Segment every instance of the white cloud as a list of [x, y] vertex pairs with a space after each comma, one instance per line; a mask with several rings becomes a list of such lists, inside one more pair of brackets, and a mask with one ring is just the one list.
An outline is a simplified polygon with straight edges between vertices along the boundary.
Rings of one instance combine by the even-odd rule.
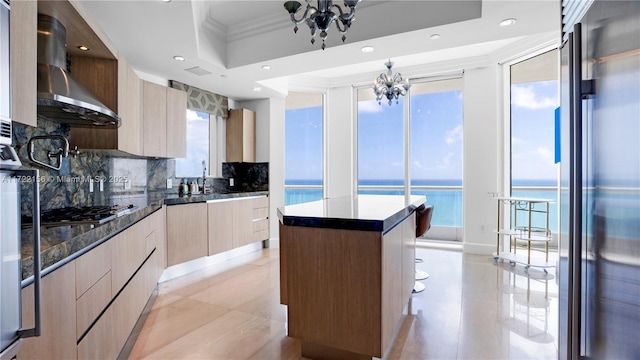
[[[204, 113], [199, 113], [195, 111], [188, 109], [187, 112], [187, 121], [208, 121], [208, 114]], [[202, 114], [204, 116], [199, 116]]]
[[441, 168], [448, 168], [451, 164], [451, 158], [455, 155], [451, 152], [450, 152], [438, 163], [438, 167]]
[[448, 145], [452, 145], [456, 143], [458, 140], [462, 140], [462, 136], [463, 128], [461, 124], [457, 125], [454, 129], [447, 131], [445, 140]]
[[523, 108], [537, 110], [535, 109], [553, 108], [557, 107], [557, 100], [556, 98], [540, 96], [534, 92], [532, 88], [527, 86], [519, 85], [514, 85], [512, 88], [511, 97], [512, 97], [511, 101], [514, 106]]
[[358, 103], [358, 112], [369, 113], [375, 113], [383, 111], [383, 110], [382, 106], [377, 103], [378, 102], [371, 100], [373, 101], [362, 101]]
[[413, 163], [412, 164], [415, 168], [419, 169], [423, 168], [423, 166], [419, 161], [415, 160], [411, 162]]

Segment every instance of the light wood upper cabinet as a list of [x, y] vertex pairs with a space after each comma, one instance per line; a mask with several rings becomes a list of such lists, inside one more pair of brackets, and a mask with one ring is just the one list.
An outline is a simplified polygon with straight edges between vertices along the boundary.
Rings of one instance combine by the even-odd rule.
[[144, 156], [161, 157], [166, 157], [166, 137], [167, 127], [166, 125], [167, 113], [166, 109], [167, 97], [166, 87], [153, 83], [147, 81], [143, 81], [143, 150]]
[[229, 111], [229, 116], [226, 121], [226, 162], [256, 162], [256, 157], [255, 135], [256, 117], [255, 112], [247, 109], [235, 109]]
[[187, 100], [185, 92], [146, 81], [142, 81], [143, 95], [143, 152], [144, 156], [159, 157], [186, 157], [186, 120]]
[[185, 158], [187, 154], [186, 138], [187, 140], [186, 127], [187, 95], [186, 92], [172, 88], [166, 88], [167, 94], [166, 96], [167, 100], [167, 110], [166, 141], [167, 145], [166, 156], [173, 158]]
[[11, 51], [10, 70], [12, 81], [11, 97], [12, 109], [12, 121], [35, 127], [37, 126], [37, 101], [36, 97], [37, 89], [37, 2], [29, 0], [12, 0], [10, 16], [10, 47]]
[[125, 59], [121, 55], [118, 60], [118, 102], [119, 114], [121, 118], [121, 125], [117, 131], [117, 138], [118, 140], [117, 149], [135, 155], [143, 155], [143, 127], [141, 110], [142, 96], [141, 81]]

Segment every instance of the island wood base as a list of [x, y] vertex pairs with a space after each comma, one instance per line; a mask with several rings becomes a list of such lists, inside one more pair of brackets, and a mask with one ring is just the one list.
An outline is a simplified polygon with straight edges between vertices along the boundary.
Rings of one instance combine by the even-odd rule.
[[280, 257], [281, 303], [287, 305], [288, 335], [302, 340], [302, 356], [318, 359], [345, 358], [345, 354], [360, 354], [366, 358], [377, 357], [381, 358], [391, 344], [411, 295], [414, 283], [415, 261], [415, 215], [412, 213], [387, 232], [354, 230], [300, 226], [287, 226], [280, 223]]

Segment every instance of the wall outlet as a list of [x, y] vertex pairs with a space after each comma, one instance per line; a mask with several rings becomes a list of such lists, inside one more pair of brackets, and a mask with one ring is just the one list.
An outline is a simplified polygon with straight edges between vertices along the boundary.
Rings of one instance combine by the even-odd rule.
[[234, 186], [234, 178], [229, 178], [229, 186], [232, 187]]
[[166, 187], [167, 189], [171, 189], [172, 187], [172, 180], [171, 178], [167, 178], [166, 183]]

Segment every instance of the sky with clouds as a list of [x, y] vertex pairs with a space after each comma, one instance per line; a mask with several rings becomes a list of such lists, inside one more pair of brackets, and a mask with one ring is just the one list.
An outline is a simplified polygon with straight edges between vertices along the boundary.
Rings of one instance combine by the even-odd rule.
[[[463, 129], [463, 112], [462, 91], [445, 92], [416, 95], [412, 97], [410, 113], [411, 143], [411, 176], [413, 180], [441, 181], [462, 179]], [[557, 83], [552, 81], [513, 85], [512, 90], [512, 156], [513, 160], [512, 175], [515, 180], [553, 180], [556, 176], [556, 166], [553, 161], [554, 155], [553, 131], [554, 121], [554, 110], [557, 106]], [[400, 180], [404, 178], [403, 123], [403, 97], [391, 105], [384, 101], [380, 106], [376, 100], [362, 101], [358, 103], [358, 180]], [[322, 175], [322, 111], [320, 107], [306, 109], [286, 110], [285, 151], [285, 178], [289, 180], [296, 179], [320, 179]]]

